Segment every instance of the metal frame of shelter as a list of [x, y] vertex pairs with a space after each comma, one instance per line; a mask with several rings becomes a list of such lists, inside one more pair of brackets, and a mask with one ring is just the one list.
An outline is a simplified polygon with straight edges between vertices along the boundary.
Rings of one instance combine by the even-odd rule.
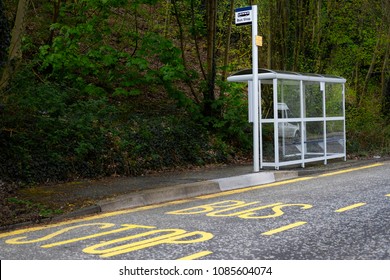
[[[318, 161], [323, 161], [326, 165], [329, 159], [342, 158], [346, 160], [345, 106], [345, 79], [337, 76], [313, 74], [263, 69], [258, 69], [258, 92], [252, 91], [253, 79], [252, 69], [240, 71], [228, 77], [228, 82], [248, 82], [248, 109], [250, 122], [258, 122], [259, 136], [259, 154], [254, 155], [254, 159], [259, 158], [260, 168], [271, 167], [278, 169], [283, 166], [292, 165], [300, 165], [304, 168], [306, 163]], [[259, 100], [257, 105], [253, 100]], [[260, 112], [257, 117], [254, 112]]]

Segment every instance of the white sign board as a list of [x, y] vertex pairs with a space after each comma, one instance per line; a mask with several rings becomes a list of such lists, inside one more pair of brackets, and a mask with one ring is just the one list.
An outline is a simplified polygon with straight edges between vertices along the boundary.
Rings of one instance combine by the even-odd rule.
[[243, 25], [252, 24], [252, 6], [247, 7], [239, 8], [235, 9], [235, 24], [238, 25]]

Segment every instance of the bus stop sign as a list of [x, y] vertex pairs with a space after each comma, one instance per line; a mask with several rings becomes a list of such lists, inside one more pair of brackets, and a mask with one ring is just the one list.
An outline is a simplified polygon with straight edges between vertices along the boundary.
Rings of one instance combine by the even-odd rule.
[[240, 25], [247, 25], [252, 24], [252, 6], [248, 6], [250, 7], [244, 7], [235, 9], [235, 23], [237, 26]]

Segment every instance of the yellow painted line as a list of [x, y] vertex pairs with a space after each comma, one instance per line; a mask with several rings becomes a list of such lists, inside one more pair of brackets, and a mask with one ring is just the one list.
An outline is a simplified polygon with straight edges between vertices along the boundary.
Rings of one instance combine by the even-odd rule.
[[206, 199], [219, 197], [224, 196], [241, 193], [250, 191], [272, 187], [282, 186], [287, 184], [299, 182], [309, 180], [314, 178], [316, 177], [302, 177], [300, 178], [296, 178], [288, 180], [282, 181], [261, 185], [232, 190], [219, 193], [204, 195], [198, 197], [196, 198], [202, 199]]
[[[112, 234], [122, 232], [129, 230], [138, 228], [149, 229], [153, 229], [156, 227], [148, 226], [144, 226], [128, 224], [124, 224], [123, 223], [122, 228], [105, 232], [101, 232], [97, 234], [94, 234], [77, 238], [67, 240], [53, 243], [40, 246], [43, 248], [49, 248], [57, 246], [63, 245], [80, 241], [94, 238]], [[7, 243], [10, 241], [8, 240], [5, 242]]]
[[301, 226], [307, 223], [308, 222], [306, 222], [300, 221], [302, 222], [298, 222], [294, 223], [284, 226], [268, 231], [261, 234], [262, 235], [266, 235], [268, 236], [285, 231]]
[[142, 211], [154, 209], [172, 204], [168, 202], [166, 203], [146, 206], [124, 210], [122, 210], [100, 214], [92, 216], [79, 218], [58, 223], [35, 227], [16, 230], [10, 232], [0, 233], [0, 238], [32, 232], [63, 226], [81, 222], [91, 221], [99, 219], [105, 218], [132, 213]]
[[206, 199], [219, 197], [246, 192], [254, 190], [262, 189], [272, 187], [282, 186], [287, 184], [299, 182], [309, 180], [320, 177], [332, 176], [336, 175], [350, 172], [357, 171], [369, 168], [372, 168], [384, 165], [383, 163], [377, 163], [375, 164], [347, 169], [334, 172], [327, 173], [312, 177], [303, 177], [286, 180], [267, 184], [254, 186], [245, 188], [227, 191], [219, 193], [212, 194], [200, 196], [196, 198], [202, 199]]
[[390, 194], [389, 194], [384, 195], [390, 197]]
[[202, 251], [198, 253], [197, 253], [184, 257], [177, 259], [178, 260], [193, 260], [198, 259], [205, 256], [212, 254], [214, 252], [208, 251]]
[[21, 234], [43, 230], [76, 223], [95, 220], [105, 218], [137, 212], [149, 210], [167, 206], [171, 205], [184, 203], [198, 199], [206, 199], [213, 198], [246, 192], [254, 190], [272, 187], [283, 186], [287, 184], [304, 181], [320, 177], [331, 176], [339, 174], [344, 173], [361, 170], [363, 169], [376, 167], [384, 165], [383, 163], [379, 163], [371, 165], [348, 169], [335, 172], [328, 173], [313, 177], [304, 177], [287, 180], [261, 185], [245, 188], [223, 192], [214, 194], [199, 196], [195, 198], [191, 199], [184, 199], [179, 201], [162, 203], [161, 204], [145, 206], [125, 210], [121, 210], [117, 211], [80, 218], [48, 225], [16, 230], [10, 232], [0, 233], [0, 238]]
[[343, 212], [356, 208], [366, 205], [366, 203], [358, 203], [348, 206], [335, 210], [335, 212], [339, 213]]
[[377, 163], [375, 164], [364, 166], [353, 168], [346, 169], [338, 171], [328, 173], [319, 175], [316, 177], [324, 177], [337, 175], [351, 172], [356, 171], [362, 170], [364, 169], [377, 167], [385, 165], [382, 163]]
[[10, 232], [0, 233], [0, 238], [32, 232], [43, 230], [76, 223], [95, 220], [105, 218], [132, 213], [149, 210], [172, 205], [185, 203], [196, 200], [200, 200], [228, 195], [233, 194], [245, 192], [252, 190], [271, 187], [280, 186], [291, 183], [308, 180], [314, 177], [303, 177], [290, 180], [283, 181], [252, 187], [240, 189], [219, 193], [208, 195], [199, 196], [192, 199], [185, 199], [178, 201], [168, 202], [154, 205], [144, 206], [136, 208], [105, 213], [87, 217], [78, 218], [76, 219], [43, 226], [40, 226], [12, 231]]

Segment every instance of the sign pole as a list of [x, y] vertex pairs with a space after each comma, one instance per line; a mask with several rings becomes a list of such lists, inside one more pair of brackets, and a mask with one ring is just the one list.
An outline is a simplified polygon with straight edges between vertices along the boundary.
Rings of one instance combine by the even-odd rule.
[[258, 31], [257, 17], [257, 5], [253, 5], [252, 8], [252, 73], [253, 77], [252, 86], [253, 115], [253, 168], [254, 172], [259, 172], [259, 95], [258, 88], [259, 90], [258, 71], [258, 48], [256, 40]]
[[262, 46], [262, 36], [257, 36], [258, 30], [258, 19], [257, 21], [258, 14], [257, 5], [247, 7], [239, 8], [235, 9], [235, 25], [245, 25], [249, 24], [252, 25], [252, 81], [248, 81], [248, 97], [249, 121], [253, 123], [253, 168], [254, 172], [259, 172], [259, 160], [260, 156], [259, 149], [259, 93], [258, 68], [258, 46]]

